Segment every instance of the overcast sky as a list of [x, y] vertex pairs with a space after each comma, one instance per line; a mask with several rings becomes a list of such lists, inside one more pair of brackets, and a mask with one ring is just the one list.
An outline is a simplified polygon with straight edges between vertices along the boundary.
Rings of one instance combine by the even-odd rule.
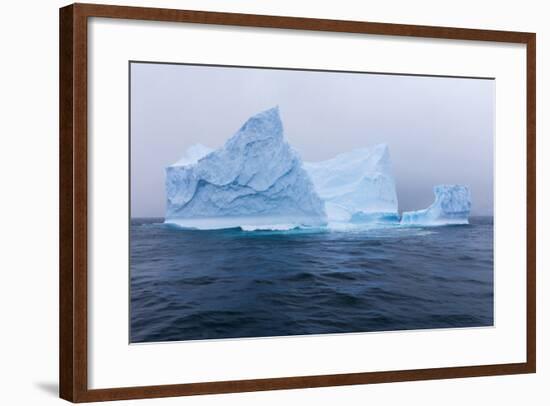
[[286, 140], [308, 161], [324, 160], [346, 151], [379, 143], [388, 143], [393, 166], [400, 211], [426, 208], [433, 200], [433, 185], [451, 183], [470, 185], [472, 193], [472, 215], [493, 215], [493, 156], [495, 85], [494, 80], [304, 71], [135, 63], [131, 67], [131, 217], [163, 217], [165, 208], [164, 168], [179, 159], [190, 145], [200, 143], [215, 148], [220, 147], [250, 116], [279, 104]]

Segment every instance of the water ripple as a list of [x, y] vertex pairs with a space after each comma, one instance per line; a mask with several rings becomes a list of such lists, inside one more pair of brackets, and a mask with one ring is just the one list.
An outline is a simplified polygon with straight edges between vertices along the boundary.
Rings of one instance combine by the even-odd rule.
[[427, 228], [395, 228], [346, 232], [245, 232], [240, 230], [196, 231], [170, 228], [162, 224], [162, 219], [132, 219], [130, 255], [130, 300], [131, 342], [140, 342], [378, 331], [432, 328], [486, 326], [493, 324], [493, 235], [492, 218], [476, 218], [470, 226]]

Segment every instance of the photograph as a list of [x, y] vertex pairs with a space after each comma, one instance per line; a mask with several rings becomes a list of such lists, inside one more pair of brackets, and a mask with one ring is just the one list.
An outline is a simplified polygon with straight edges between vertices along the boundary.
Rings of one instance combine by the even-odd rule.
[[550, 80], [540, 80], [550, 65], [550, 25], [544, 2], [481, 2], [446, 4], [432, 0], [387, 2], [266, 0], [132, 1], [76, 3], [49, 0], [2, 3], [3, 69], [1, 130], [3, 269], [1, 371], [5, 378], [1, 404], [8, 406], [59, 406], [71, 404], [191, 406], [361, 406], [365, 405], [446, 406], [490, 405], [547, 406], [550, 393], [550, 351], [541, 350], [541, 338], [550, 337], [550, 277], [540, 276], [550, 265], [550, 215], [543, 215], [550, 203], [550, 141], [540, 143], [550, 128], [541, 99], [550, 101]]
[[129, 340], [130, 344], [179, 341], [234, 339], [467, 328], [494, 328], [494, 274], [493, 270], [495, 93], [495, 78], [443, 76], [402, 72], [364, 72], [315, 69], [129, 61], [129, 79]]

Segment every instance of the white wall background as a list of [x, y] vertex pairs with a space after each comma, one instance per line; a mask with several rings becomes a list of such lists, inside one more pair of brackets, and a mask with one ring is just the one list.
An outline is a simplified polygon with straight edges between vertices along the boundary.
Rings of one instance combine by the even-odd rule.
[[[1, 221], [0, 288], [0, 356], [0, 403], [9, 405], [62, 404], [57, 398], [58, 347], [58, 252], [57, 235], [58, 225], [58, 8], [67, 3], [55, 0], [31, 0], [24, 2], [4, 2], [0, 16], [0, 112], [0, 185], [2, 193], [0, 204]], [[549, 280], [543, 273], [549, 257], [542, 231], [550, 226], [549, 218], [542, 209], [549, 199], [549, 185], [542, 182], [550, 175], [550, 144], [544, 139], [547, 109], [544, 101], [550, 97], [549, 82], [543, 77], [550, 54], [550, 29], [546, 2], [533, 0], [515, 1], [485, 1], [467, 0], [448, 2], [421, 0], [380, 1], [348, 0], [331, 1], [281, 0], [203, 0], [115, 1], [111, 4], [135, 5], [371, 21], [527, 31], [537, 32], [538, 102], [538, 311], [539, 372], [535, 375], [511, 376], [314, 389], [137, 401], [141, 404], [215, 405], [236, 404], [243, 405], [322, 404], [330, 405], [399, 404], [427, 405], [506, 404], [546, 405], [550, 399], [550, 353], [544, 341], [548, 340], [550, 303], [543, 294], [550, 291]], [[118, 406], [134, 402], [118, 402]]]

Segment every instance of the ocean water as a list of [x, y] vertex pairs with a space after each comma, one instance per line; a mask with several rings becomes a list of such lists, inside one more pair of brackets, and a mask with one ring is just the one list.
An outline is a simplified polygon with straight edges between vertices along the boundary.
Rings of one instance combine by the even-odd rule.
[[491, 217], [475, 217], [470, 219], [470, 225], [423, 228], [396, 227], [350, 231], [243, 231], [239, 229], [208, 231], [183, 230], [162, 224], [163, 218], [131, 219], [130, 236], [130, 342], [149, 342], [360, 332], [489, 326], [493, 325], [493, 222]]

